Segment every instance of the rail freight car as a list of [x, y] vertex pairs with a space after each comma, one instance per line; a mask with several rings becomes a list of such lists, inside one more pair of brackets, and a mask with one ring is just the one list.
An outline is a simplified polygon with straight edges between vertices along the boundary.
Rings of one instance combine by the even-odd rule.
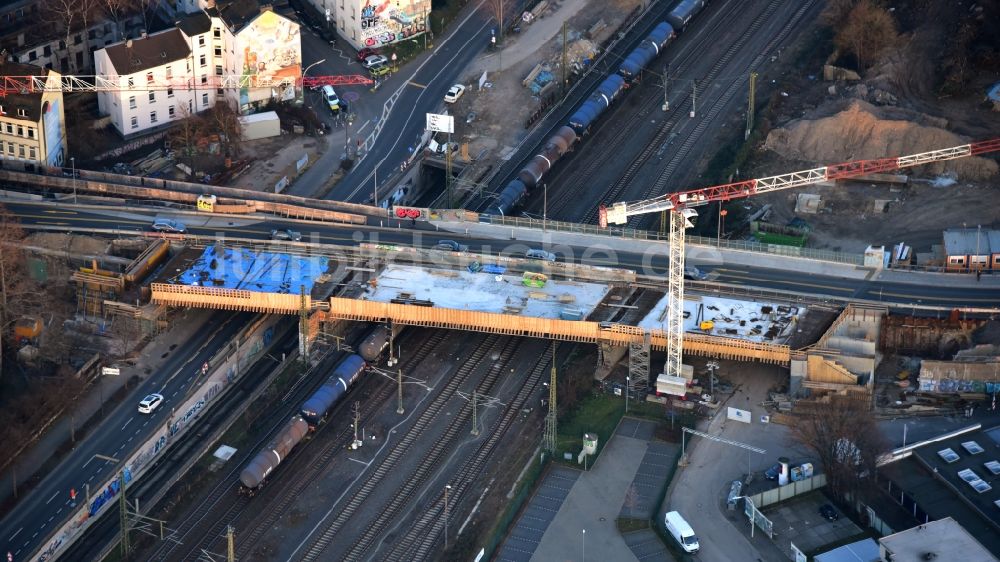
[[628, 81], [634, 81], [649, 64], [666, 46], [674, 38], [674, 31], [669, 22], [660, 22], [650, 33], [636, 49], [626, 57], [619, 69], [619, 74]]
[[683, 30], [689, 23], [705, 6], [707, 0], [681, 0], [667, 16], [667, 21], [678, 31]]
[[590, 97], [570, 118], [568, 124], [577, 134], [583, 134], [597, 118], [599, 118], [625, 88], [625, 81], [620, 75], [611, 75], [604, 80]]
[[552, 164], [560, 158], [574, 145], [578, 138], [576, 131], [568, 126], [562, 126], [547, 142], [539, 154], [534, 157], [525, 168], [520, 171], [517, 178], [509, 182], [499, 194], [495, 205], [491, 210], [503, 215], [520, 201], [528, 191], [535, 188], [542, 177], [550, 168]]
[[355, 382], [366, 367], [366, 361], [359, 355], [350, 355], [340, 363], [326, 382], [308, 399], [303, 403], [300, 414], [308, 423], [311, 428], [315, 428], [326, 416], [331, 408], [347, 391], [350, 386]]
[[243, 486], [241, 491], [252, 495], [262, 485], [269, 474], [287, 457], [290, 452], [307, 434], [309, 430], [309, 424], [300, 416], [295, 416], [289, 422], [273, 440], [250, 461], [240, 474], [240, 480]]
[[383, 324], [375, 328], [369, 336], [363, 341], [359, 347], [360, 356], [370, 363], [375, 363], [388, 347], [390, 340], [390, 329], [387, 325]]

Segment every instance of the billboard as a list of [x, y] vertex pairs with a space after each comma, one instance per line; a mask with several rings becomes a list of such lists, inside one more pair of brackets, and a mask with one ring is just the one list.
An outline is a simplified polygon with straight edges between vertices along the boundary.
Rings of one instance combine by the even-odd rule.
[[[300, 28], [298, 24], [272, 11], [264, 11], [237, 34], [237, 54], [241, 60], [240, 74], [245, 77], [252, 76], [260, 80], [269, 80], [276, 82], [286, 79], [296, 80], [301, 76], [302, 65]], [[242, 88], [240, 92], [240, 104], [241, 108], [270, 98], [274, 96], [284, 99], [296, 96], [295, 88], [287, 88], [283, 91], [262, 88], [254, 89]]]
[[426, 17], [431, 11], [431, 0], [361, 0], [362, 4], [360, 12], [361, 41], [364, 47], [379, 47], [414, 37], [426, 31]]

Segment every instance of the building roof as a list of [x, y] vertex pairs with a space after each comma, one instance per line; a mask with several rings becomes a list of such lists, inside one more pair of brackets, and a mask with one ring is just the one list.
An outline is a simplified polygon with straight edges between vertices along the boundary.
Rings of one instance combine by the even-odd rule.
[[[8, 118], [21, 119], [27, 121], [38, 122], [41, 116], [41, 106], [42, 92], [36, 93], [11, 93], [0, 99], [0, 103], [4, 108], [4, 116]], [[0, 75], [11, 76], [48, 76], [50, 70], [33, 65], [9, 61], [0, 60]], [[17, 110], [24, 109], [25, 116], [19, 116]]]
[[205, 12], [198, 12], [186, 16], [182, 19], [176, 22], [176, 27], [182, 31], [188, 37], [193, 37], [208, 32], [211, 28], [212, 20]]
[[128, 40], [105, 47], [108, 56], [116, 72], [120, 75], [130, 75], [186, 58], [192, 52], [184, 35], [177, 27], [156, 33], [143, 38]]
[[261, 7], [257, 0], [217, 0], [214, 7], [205, 9], [208, 15], [221, 18], [234, 35], [237, 32], [258, 16], [261, 12]]
[[[945, 254], [949, 256], [974, 255], [988, 255], [992, 253], [1000, 253], [1000, 231], [991, 230], [983, 228], [965, 228], [944, 230], [944, 246]], [[993, 246], [990, 240], [996, 240], [999, 245]]]
[[867, 538], [860, 541], [844, 545], [826, 552], [819, 554], [814, 557], [814, 562], [880, 562], [881, 556], [879, 545], [873, 538]]
[[965, 562], [994, 562], [999, 560], [991, 553], [950, 516], [942, 519], [924, 524], [880, 539], [881, 544], [894, 562], [902, 562], [928, 560], [927, 554], [934, 553], [939, 560], [959, 560]]

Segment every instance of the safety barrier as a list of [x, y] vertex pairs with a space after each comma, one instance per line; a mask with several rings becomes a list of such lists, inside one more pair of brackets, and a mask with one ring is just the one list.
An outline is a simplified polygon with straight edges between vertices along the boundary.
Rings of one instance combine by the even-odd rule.
[[[221, 310], [236, 310], [263, 313], [278, 313], [293, 314], [298, 313], [302, 305], [302, 296], [295, 294], [266, 293], [235, 289], [156, 283], [151, 283], [152, 302], [172, 306], [206, 308]], [[305, 295], [305, 306], [310, 309], [312, 303], [309, 295]]]

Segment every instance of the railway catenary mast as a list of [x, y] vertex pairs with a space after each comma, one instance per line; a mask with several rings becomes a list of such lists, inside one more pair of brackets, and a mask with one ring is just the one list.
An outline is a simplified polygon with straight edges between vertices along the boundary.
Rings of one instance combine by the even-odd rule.
[[667, 359], [664, 370], [667, 375], [680, 376], [683, 329], [683, 305], [684, 245], [685, 229], [694, 225], [689, 220], [697, 215], [694, 207], [832, 180], [857, 177], [869, 174], [887, 172], [904, 168], [1000, 151], [1000, 137], [979, 142], [905, 156], [868, 160], [859, 160], [779, 175], [663, 195], [648, 200], [615, 203], [609, 207], [601, 206], [599, 213], [599, 224], [604, 229], [609, 224], [625, 224], [630, 216], [669, 210], [668, 256]]

